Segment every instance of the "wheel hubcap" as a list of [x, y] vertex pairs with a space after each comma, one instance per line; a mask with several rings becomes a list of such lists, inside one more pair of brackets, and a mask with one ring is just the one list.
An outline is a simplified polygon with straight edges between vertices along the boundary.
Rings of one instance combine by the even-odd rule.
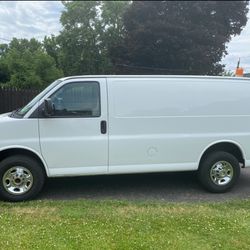
[[219, 185], [219, 186], [228, 184], [232, 179], [233, 177], [233, 168], [231, 164], [229, 162], [225, 161], [218, 161], [220, 162], [216, 162], [212, 167], [210, 172], [210, 176], [213, 182], [217, 185]]
[[26, 168], [21, 166], [16, 166], [7, 170], [3, 176], [3, 180], [2, 178], [4, 189], [11, 194], [17, 195], [21, 195], [29, 191], [33, 184], [33, 176], [30, 171]]

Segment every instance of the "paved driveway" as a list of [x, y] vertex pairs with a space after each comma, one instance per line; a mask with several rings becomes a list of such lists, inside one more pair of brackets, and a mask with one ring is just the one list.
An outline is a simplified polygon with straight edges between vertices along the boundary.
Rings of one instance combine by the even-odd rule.
[[92, 199], [115, 199], [138, 200], [149, 200], [172, 201], [217, 201], [244, 198], [250, 198], [250, 169], [242, 169], [241, 176], [236, 186], [230, 192], [223, 194], [212, 194], [205, 191], [203, 189], [198, 183], [195, 173], [191, 172], [177, 173], [166, 173], [148, 174], [126, 175], [100, 176], [95, 176], [63, 178], [57, 178], [49, 179], [46, 184], [38, 199], [45, 199], [66, 200], [83, 198]]

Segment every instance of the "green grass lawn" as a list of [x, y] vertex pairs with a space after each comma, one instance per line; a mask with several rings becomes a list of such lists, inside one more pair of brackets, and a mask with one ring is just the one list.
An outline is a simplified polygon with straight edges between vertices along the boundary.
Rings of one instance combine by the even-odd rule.
[[197, 203], [193, 204], [187, 203], [145, 202], [110, 201], [76, 200], [78, 201], [36, 201], [21, 203], [8, 203], [0, 202], [0, 249], [99, 249], [221, 249], [250, 249], [250, 200], [215, 203]]

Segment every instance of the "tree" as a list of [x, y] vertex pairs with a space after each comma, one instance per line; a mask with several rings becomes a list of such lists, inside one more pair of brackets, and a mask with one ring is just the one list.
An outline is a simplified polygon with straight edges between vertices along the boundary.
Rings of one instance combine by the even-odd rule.
[[[29, 40], [25, 39], [18, 39], [14, 38], [10, 43], [4, 53], [0, 56], [0, 81], [10, 86], [14, 86], [20, 88], [43, 88], [56, 79], [62, 76], [62, 71], [56, 67], [55, 62], [53, 58], [46, 54], [40, 42], [34, 39]], [[2, 71], [6, 72], [4, 77], [1, 73]]]
[[0, 58], [4, 56], [7, 52], [8, 48], [8, 44], [0, 44]]
[[61, 68], [60, 59], [61, 53], [61, 49], [58, 42], [58, 37], [54, 35], [49, 36], [45, 36], [43, 42], [43, 46], [47, 54], [52, 57], [55, 60], [57, 68]]
[[65, 9], [62, 14], [60, 19], [63, 26], [63, 29], [58, 37], [58, 42], [61, 48], [61, 65], [65, 74], [67, 75], [84, 74], [91, 74], [100, 73], [104, 66], [102, 63], [103, 60], [101, 52], [100, 43], [100, 35], [99, 26], [98, 11], [99, 1], [74, 1], [72, 2], [64, 2]]
[[125, 30], [123, 19], [124, 14], [131, 3], [128, 1], [103, 1], [101, 7], [101, 16], [102, 20], [101, 24], [102, 24], [101, 30], [103, 31], [101, 35], [104, 50], [106, 50], [106, 53], [110, 61], [111, 56], [113, 52], [112, 50], [116, 47], [123, 42], [124, 38]]
[[10, 74], [7, 64], [1, 61], [1, 58], [0, 60], [0, 84], [3, 83], [5, 83], [9, 81], [10, 79]]
[[233, 71], [229, 70], [225, 70], [222, 72], [222, 76], [231, 77], [235, 76], [235, 73]]
[[4, 57], [7, 52], [8, 48], [8, 45], [6, 44], [0, 44], [0, 83], [4, 83], [10, 80], [10, 73], [7, 65], [3, 60]]
[[47, 53], [55, 59], [57, 66], [62, 68], [65, 75], [88, 74], [105, 74], [113, 72], [113, 67], [110, 58], [110, 52], [113, 47], [122, 41], [124, 32], [123, 15], [127, 6], [130, 4], [126, 1], [62, 1], [65, 7], [60, 20], [63, 28], [58, 37], [53, 36], [45, 38], [43, 43]]
[[227, 54], [226, 49], [226, 43], [230, 41], [231, 37], [241, 33], [242, 28], [246, 25], [247, 19], [246, 15], [248, 11], [248, 1], [234, 1], [230, 2], [216, 1], [208, 1], [204, 2], [200, 1], [134, 1], [127, 10], [124, 16], [124, 23], [126, 30], [125, 37], [122, 44], [112, 47], [112, 62], [118, 65], [129, 65], [129, 67], [116, 67], [117, 72], [129, 73], [174, 74], [220, 74], [223, 70], [223, 65], [219, 64], [224, 54]]

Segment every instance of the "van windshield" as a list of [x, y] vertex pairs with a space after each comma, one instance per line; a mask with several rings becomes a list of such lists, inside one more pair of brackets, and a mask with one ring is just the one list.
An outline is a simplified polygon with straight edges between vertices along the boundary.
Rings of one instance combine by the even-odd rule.
[[20, 118], [24, 117], [33, 107], [38, 101], [42, 98], [52, 89], [60, 83], [63, 81], [61, 80], [56, 80], [46, 88], [39, 94], [26, 105], [23, 107], [14, 111], [10, 114], [11, 117]]

